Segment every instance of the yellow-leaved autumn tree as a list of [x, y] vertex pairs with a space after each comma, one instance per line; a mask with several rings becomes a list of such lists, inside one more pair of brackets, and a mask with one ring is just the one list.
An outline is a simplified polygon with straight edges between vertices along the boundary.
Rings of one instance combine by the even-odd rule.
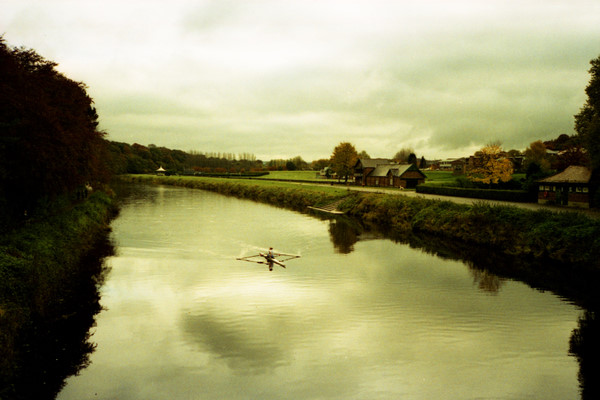
[[490, 144], [485, 146], [479, 151], [475, 153], [475, 165], [468, 170], [467, 175], [470, 180], [474, 182], [481, 182], [487, 184], [496, 184], [500, 182], [507, 182], [512, 178], [513, 170], [513, 163], [508, 159], [506, 154], [498, 144]]

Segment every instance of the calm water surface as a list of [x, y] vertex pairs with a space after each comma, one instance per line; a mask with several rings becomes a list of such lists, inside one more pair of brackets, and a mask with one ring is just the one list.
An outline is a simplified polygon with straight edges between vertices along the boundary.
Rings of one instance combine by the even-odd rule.
[[[341, 225], [294, 212], [197, 190], [144, 186], [127, 200], [118, 219], [113, 224], [117, 255], [107, 260], [112, 270], [102, 290], [102, 305], [107, 309], [98, 316], [93, 339], [98, 344], [89, 367], [70, 379], [58, 399], [419, 399], [579, 399], [577, 360], [569, 356], [569, 338], [582, 311], [551, 294], [537, 291], [519, 282], [505, 280], [472, 270], [461, 262], [445, 260], [385, 239], [371, 238], [344, 245], [332, 244], [332, 235], [340, 236]], [[301, 258], [287, 262], [287, 269], [237, 261], [236, 257], [250, 255], [270, 245], [278, 251], [302, 254]]]

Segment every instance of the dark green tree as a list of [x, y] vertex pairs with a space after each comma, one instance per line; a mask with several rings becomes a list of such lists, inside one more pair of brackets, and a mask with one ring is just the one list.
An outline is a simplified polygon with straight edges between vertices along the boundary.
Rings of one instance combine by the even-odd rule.
[[415, 153], [410, 153], [408, 157], [407, 162], [409, 164], [417, 165], [417, 155], [416, 157]]
[[97, 130], [98, 116], [84, 84], [70, 80], [55, 69], [56, 63], [46, 60], [33, 50], [9, 47], [0, 36], [0, 203], [1, 211], [5, 218], [11, 219], [27, 210], [31, 215], [42, 200], [46, 202], [58, 196], [72, 192], [87, 182], [94, 184], [108, 180], [105, 160], [107, 145], [103, 138], [104, 134]]
[[413, 149], [411, 148], [405, 147], [396, 152], [396, 153], [393, 157], [394, 160], [400, 163], [408, 163], [408, 159], [410, 155], [415, 153]]
[[600, 100], [600, 56], [590, 61], [591, 67], [589, 71], [591, 78], [589, 83], [585, 90], [587, 97], [586, 102], [575, 117], [575, 129], [581, 139], [581, 143], [586, 150], [589, 158], [589, 164], [592, 170], [592, 179], [590, 183], [590, 192], [592, 199], [592, 205], [597, 207], [600, 203]]
[[597, 173], [600, 169], [600, 57], [590, 61], [591, 67], [589, 71], [591, 78], [589, 83], [585, 90], [587, 97], [586, 102], [575, 117], [575, 130], [581, 138], [582, 142], [588, 153], [592, 170]]

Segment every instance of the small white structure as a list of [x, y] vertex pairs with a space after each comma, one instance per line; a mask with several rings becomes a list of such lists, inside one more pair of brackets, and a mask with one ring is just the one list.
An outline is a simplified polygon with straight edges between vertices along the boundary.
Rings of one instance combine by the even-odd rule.
[[161, 167], [163, 166], [160, 166], [156, 171], [156, 175], [160, 176], [164, 176], [166, 171], [166, 170]]

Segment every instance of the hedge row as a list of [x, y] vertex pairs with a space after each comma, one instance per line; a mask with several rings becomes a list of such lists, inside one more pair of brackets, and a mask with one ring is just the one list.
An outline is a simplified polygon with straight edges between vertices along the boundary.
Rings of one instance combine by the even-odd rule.
[[514, 190], [501, 190], [487, 189], [469, 188], [453, 187], [434, 185], [418, 185], [416, 189], [417, 193], [430, 194], [434, 194], [448, 196], [463, 197], [479, 199], [485, 199], [501, 201], [520, 202], [535, 202], [536, 200], [535, 194], [526, 191]]

